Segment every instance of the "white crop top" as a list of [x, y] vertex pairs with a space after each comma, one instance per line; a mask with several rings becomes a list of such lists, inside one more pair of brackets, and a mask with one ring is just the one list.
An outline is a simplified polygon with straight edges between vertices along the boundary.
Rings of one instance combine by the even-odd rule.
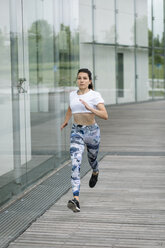
[[82, 95], [78, 95], [77, 92], [77, 90], [71, 92], [70, 95], [70, 106], [72, 113], [72, 114], [79, 113], [92, 113], [92, 112], [86, 109], [84, 105], [83, 105], [79, 99], [81, 99], [85, 101], [88, 105], [95, 109], [96, 109], [98, 104], [100, 103], [104, 103], [104, 101], [99, 92], [94, 91], [90, 89], [91, 90]]

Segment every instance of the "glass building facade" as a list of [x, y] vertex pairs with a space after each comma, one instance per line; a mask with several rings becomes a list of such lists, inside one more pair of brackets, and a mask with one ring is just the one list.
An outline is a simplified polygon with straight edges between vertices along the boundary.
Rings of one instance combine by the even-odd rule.
[[59, 167], [69, 159], [69, 132], [71, 123], [64, 131], [60, 132], [60, 126], [64, 118], [65, 112], [68, 106], [68, 93], [76, 87], [76, 78], [77, 70], [81, 67], [89, 68], [93, 73], [93, 82], [96, 90], [101, 93], [107, 105], [114, 104], [152, 100], [165, 98], [165, 26], [164, 22], [165, 0], [51, 0], [1, 0], [0, 5], [0, 59], [1, 63], [0, 72], [0, 114], [1, 118], [0, 127], [0, 206], [21, 192], [51, 171]]

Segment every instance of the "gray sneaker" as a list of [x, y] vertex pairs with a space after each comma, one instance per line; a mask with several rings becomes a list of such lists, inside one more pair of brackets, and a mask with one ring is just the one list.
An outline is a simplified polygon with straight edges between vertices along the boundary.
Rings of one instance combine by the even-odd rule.
[[67, 207], [73, 211], [74, 212], [80, 212], [80, 206], [79, 201], [74, 198], [73, 200], [69, 200], [67, 206]]

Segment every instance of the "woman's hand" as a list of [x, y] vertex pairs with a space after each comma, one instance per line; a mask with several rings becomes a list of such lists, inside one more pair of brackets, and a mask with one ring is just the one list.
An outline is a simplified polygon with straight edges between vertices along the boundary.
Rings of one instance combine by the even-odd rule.
[[87, 110], [91, 111], [92, 108], [87, 104], [84, 100], [80, 99], [80, 102], [84, 105]]
[[70, 107], [68, 107], [65, 117], [65, 119], [62, 125], [61, 126], [61, 130], [67, 126], [70, 119], [72, 115], [72, 113]]
[[69, 124], [65, 122], [61, 125], [61, 130], [67, 126]]
[[108, 118], [108, 114], [105, 107], [103, 103], [99, 103], [97, 106], [97, 109], [95, 109], [89, 106], [84, 100], [80, 99], [80, 101], [83, 103], [86, 108], [86, 109], [90, 111], [97, 116], [103, 119], [107, 120]]

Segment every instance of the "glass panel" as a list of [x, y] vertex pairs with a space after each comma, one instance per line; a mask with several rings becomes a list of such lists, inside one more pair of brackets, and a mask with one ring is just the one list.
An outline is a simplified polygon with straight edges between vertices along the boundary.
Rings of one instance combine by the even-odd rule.
[[152, 14], [153, 10], [152, 12], [153, 7], [152, 4], [152, 0], [148, 0], [147, 2], [148, 8], [148, 48], [149, 46], [148, 55], [148, 95], [149, 99], [152, 99], [153, 95], [152, 88], [153, 90], [153, 83], [152, 74], [153, 76], [152, 67], [152, 41], [153, 37], [152, 26]]
[[[3, 154], [9, 153], [5, 164], [5, 155], [3, 159], [6, 167], [5, 172], [8, 172], [2, 177], [2, 181], [4, 184], [1, 190], [2, 196], [2, 202], [8, 200], [14, 193], [20, 192], [21, 188], [24, 188], [26, 184], [26, 163], [29, 158], [29, 148], [26, 144], [27, 139], [30, 139], [29, 125], [30, 123], [27, 113], [29, 113], [28, 105], [28, 101], [25, 100], [28, 98], [28, 87], [26, 86], [28, 77], [25, 79], [26, 72], [25, 67], [24, 60], [26, 56], [25, 50], [26, 42], [24, 42], [24, 38], [22, 31], [22, 26], [23, 22], [21, 8], [22, 10], [22, 6], [21, 1], [12, 0], [14, 1], [10, 1], [10, 6], [7, 1], [2, 7], [6, 7], [5, 11], [7, 19], [4, 18], [5, 21], [2, 21], [3, 25], [5, 24], [5, 34], [4, 39], [6, 46], [4, 46], [5, 56], [3, 59], [4, 63], [4, 71], [1, 75], [7, 76], [3, 73], [8, 70], [8, 77], [4, 77], [6, 96], [7, 110], [5, 104], [2, 109], [6, 111], [4, 118], [5, 124], [7, 128], [7, 135], [6, 140], [10, 143], [10, 147], [5, 145], [5, 140], [3, 146], [6, 150]], [[5, 121], [5, 115], [8, 118]], [[3, 132], [5, 135], [5, 128]], [[8, 67], [6, 62], [8, 61]], [[3, 153], [3, 148], [1, 150]], [[1, 85], [3, 86], [3, 82]], [[30, 154], [31, 157], [31, 151]]]
[[146, 31], [148, 27], [147, 20], [147, 1], [141, 0], [136, 0], [136, 15], [137, 13], [136, 20], [136, 41], [137, 45], [142, 46], [148, 46], [148, 38], [147, 33]]
[[154, 76], [155, 74], [154, 83], [154, 98], [161, 98], [165, 97], [164, 79], [164, 50], [159, 49], [155, 49], [154, 52]]
[[147, 11], [148, 15], [148, 46], [151, 47], [152, 45], [152, 5], [151, 0], [149, 0], [147, 1], [148, 13]]
[[148, 53], [148, 96], [150, 100], [152, 97], [152, 90], [153, 86], [152, 73], [152, 50], [153, 49], [149, 48]]
[[[0, 69], [0, 113], [4, 118], [0, 125], [1, 140], [0, 143], [0, 151], [3, 155], [0, 159], [2, 165], [5, 164], [5, 167], [1, 166], [0, 176], [4, 176], [0, 186], [0, 193], [3, 197], [2, 201], [6, 201], [13, 195], [19, 192], [51, 170], [60, 166], [62, 162], [69, 158], [69, 137], [68, 126], [61, 134], [60, 126], [64, 118], [65, 111], [68, 106], [68, 96], [73, 87], [75, 87], [77, 71], [79, 67], [79, 41], [78, 0], [19, 0], [14, 0], [9, 2], [5, 0], [3, 4], [1, 2], [0, 17], [0, 57], [3, 64]], [[10, 182], [14, 183], [4, 192], [1, 186], [5, 186]]]
[[153, 0], [153, 7], [154, 23], [154, 28], [153, 26], [154, 34], [154, 46], [159, 47], [164, 46], [163, 41], [164, 24], [163, 9], [164, 9], [163, 6], [163, 0]]
[[79, 0], [79, 6], [80, 12], [79, 10], [80, 17], [79, 15], [80, 25], [80, 42], [92, 42], [93, 39], [92, 34], [93, 34], [92, 29], [92, 0]]
[[96, 42], [105, 43], [114, 43], [115, 39], [115, 20], [114, 13], [115, 15], [114, 6], [114, 0], [108, 0], [110, 1], [103, 0], [105, 1], [95, 0], [95, 19], [94, 17], [95, 23], [94, 25], [95, 29], [95, 33], [94, 38]]
[[57, 0], [53, 1], [47, 0], [40, 1], [24, 0], [24, 14], [27, 20], [28, 32], [29, 65], [30, 81], [30, 99], [31, 121], [31, 134], [32, 158], [28, 163], [28, 171], [36, 171], [31, 178], [28, 178], [28, 182], [30, 183], [49, 171], [59, 166], [64, 161], [69, 158], [69, 133], [67, 127], [61, 134], [60, 130], [60, 126], [64, 118], [65, 111], [68, 106], [68, 96], [71, 89], [75, 84], [76, 75], [79, 65], [79, 53], [78, 12], [78, 2], [75, 0]]
[[89, 68], [89, 70], [93, 71], [93, 49], [92, 45], [88, 44], [85, 44], [85, 42], [91, 42], [93, 41], [92, 32], [92, 0], [80, 0], [79, 3], [79, 19], [80, 35], [79, 40], [80, 38], [80, 52], [79, 50], [80, 56], [80, 68], [86, 67], [84, 68]]
[[3, 181], [1, 178], [1, 176], [10, 171], [14, 169], [13, 156], [13, 143], [12, 110], [12, 101], [11, 78], [11, 61], [10, 38], [10, 23], [9, 0], [1, 0], [0, 17], [0, 59], [1, 63], [0, 70], [0, 114], [1, 118], [0, 125], [0, 161], [1, 167], [0, 172], [0, 191], [3, 186]]
[[126, 45], [134, 45], [134, 1], [130, 0], [125, 1], [121, 0], [117, 0], [117, 37], [117, 41], [119, 44]]
[[30, 108], [29, 87], [29, 72], [28, 41], [27, 37], [28, 39], [26, 20], [24, 17], [24, 12], [22, 11], [24, 7], [23, 2], [24, 1], [15, 1], [15, 6], [17, 6], [17, 11], [14, 15], [16, 14], [17, 18], [16, 23], [16, 29], [18, 44], [18, 77], [18, 83], [20, 86], [18, 91], [19, 91], [19, 112], [20, 124], [20, 139], [21, 161], [21, 168], [22, 170], [27, 169], [27, 163], [31, 158], [31, 137], [30, 116]]
[[26, 162], [25, 133], [25, 111], [24, 90], [25, 92], [24, 85], [25, 82], [24, 77], [24, 62], [23, 43], [22, 28], [21, 1], [17, 1], [17, 8], [15, 8], [16, 2], [15, 0], [10, 3], [10, 12], [11, 44], [11, 80], [12, 84], [13, 114], [14, 118], [13, 119], [13, 142], [14, 164], [14, 169], [11, 173], [14, 179], [14, 183], [18, 184], [17, 187], [26, 184], [26, 178], [22, 179], [21, 175], [25, 174], [26, 170]]

